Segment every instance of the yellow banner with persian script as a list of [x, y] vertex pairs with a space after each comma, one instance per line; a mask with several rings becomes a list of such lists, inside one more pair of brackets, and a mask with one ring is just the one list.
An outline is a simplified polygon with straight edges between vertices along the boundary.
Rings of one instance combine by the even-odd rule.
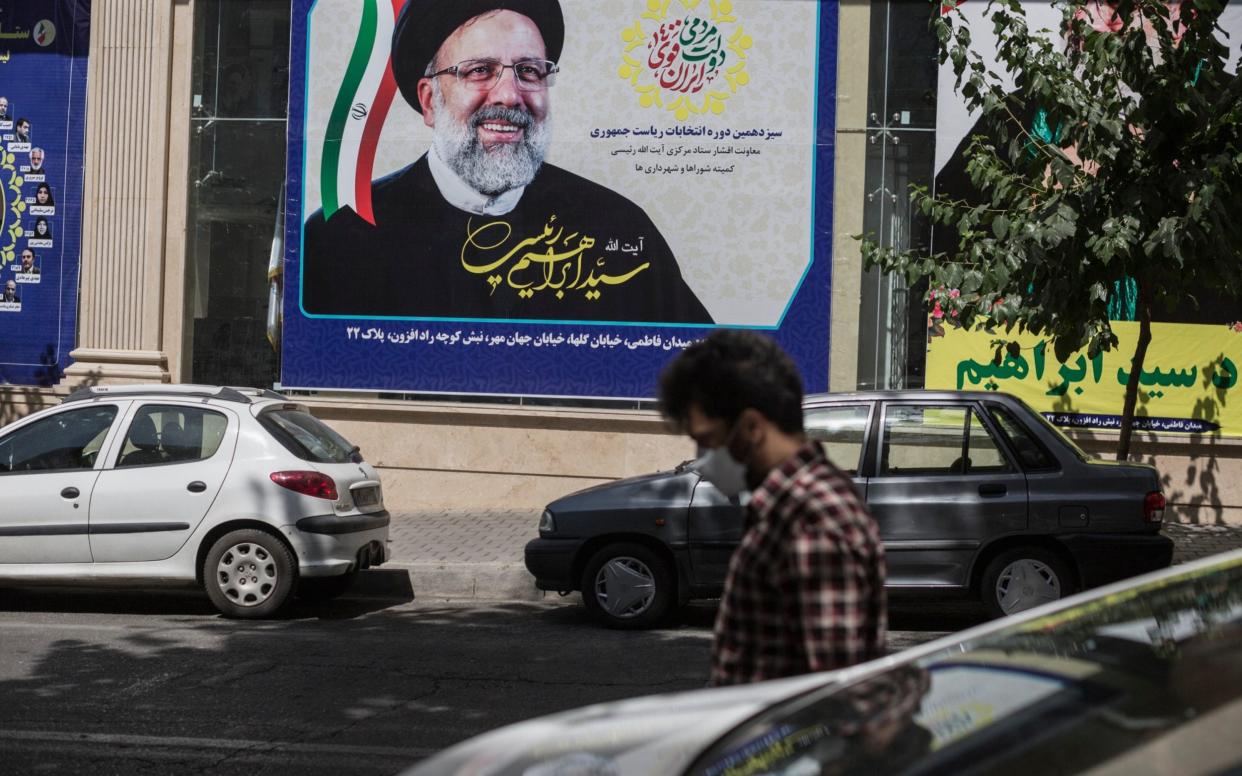
[[[1085, 350], [1072, 354], [1064, 364], [1057, 361], [1049, 338], [1027, 334], [975, 331], [945, 327], [945, 336], [931, 339], [928, 352], [926, 385], [927, 389], [994, 390], [1017, 395], [1058, 425], [1097, 428], [1118, 428], [1139, 326], [1137, 322], [1113, 322], [1112, 327], [1120, 342], [1115, 349], [1088, 359]], [[1242, 387], [1238, 383], [1237, 365], [1242, 365], [1242, 332], [1231, 326], [1155, 323], [1139, 384], [1135, 429], [1242, 436]], [[996, 340], [1017, 341], [1017, 353], [1003, 347], [997, 360]]]

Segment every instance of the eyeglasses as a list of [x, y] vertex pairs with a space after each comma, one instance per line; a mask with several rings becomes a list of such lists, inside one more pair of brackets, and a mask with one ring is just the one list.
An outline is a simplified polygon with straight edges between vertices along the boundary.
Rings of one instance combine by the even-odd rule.
[[492, 59], [473, 59], [463, 61], [427, 76], [434, 77], [450, 74], [455, 75], [461, 83], [473, 89], [484, 91], [491, 89], [498, 83], [505, 69], [513, 69], [515, 77], [515, 82], [519, 89], [530, 91], [542, 90], [553, 85], [555, 80], [555, 74], [559, 72], [559, 67], [555, 62], [538, 59], [522, 60], [508, 65]]

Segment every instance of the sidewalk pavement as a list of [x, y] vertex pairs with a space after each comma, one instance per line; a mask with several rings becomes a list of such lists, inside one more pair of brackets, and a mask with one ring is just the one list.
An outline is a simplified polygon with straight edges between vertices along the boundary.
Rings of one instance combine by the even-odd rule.
[[[473, 511], [445, 510], [394, 514], [390, 528], [390, 560], [376, 573], [364, 574], [359, 586], [368, 593], [411, 591], [423, 600], [452, 599], [531, 601], [558, 595], [537, 590], [523, 563], [524, 545], [537, 536], [538, 510], [493, 510]], [[1201, 525], [1170, 523], [1163, 530], [1175, 543], [1174, 564], [1242, 547], [1242, 526]]]

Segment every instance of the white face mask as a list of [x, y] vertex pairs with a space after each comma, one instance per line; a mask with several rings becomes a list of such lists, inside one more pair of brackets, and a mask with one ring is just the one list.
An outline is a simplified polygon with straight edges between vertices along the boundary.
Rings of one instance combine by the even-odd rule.
[[746, 490], [746, 466], [736, 461], [730, 454], [726, 445], [708, 450], [692, 464], [693, 468], [727, 497], [732, 498]]

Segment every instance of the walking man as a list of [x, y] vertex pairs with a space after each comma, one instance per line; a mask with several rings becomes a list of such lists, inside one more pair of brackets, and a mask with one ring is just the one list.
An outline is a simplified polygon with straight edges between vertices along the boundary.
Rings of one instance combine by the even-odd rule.
[[883, 655], [886, 635], [885, 556], [876, 525], [848, 477], [829, 461], [820, 444], [808, 441], [803, 432], [802, 382], [794, 363], [772, 339], [752, 332], [720, 330], [686, 349], [662, 373], [659, 389], [662, 412], [706, 451], [695, 464], [702, 476], [730, 497], [751, 489], [742, 541], [731, 559], [715, 627], [710, 684], [739, 684], [843, 667]]

